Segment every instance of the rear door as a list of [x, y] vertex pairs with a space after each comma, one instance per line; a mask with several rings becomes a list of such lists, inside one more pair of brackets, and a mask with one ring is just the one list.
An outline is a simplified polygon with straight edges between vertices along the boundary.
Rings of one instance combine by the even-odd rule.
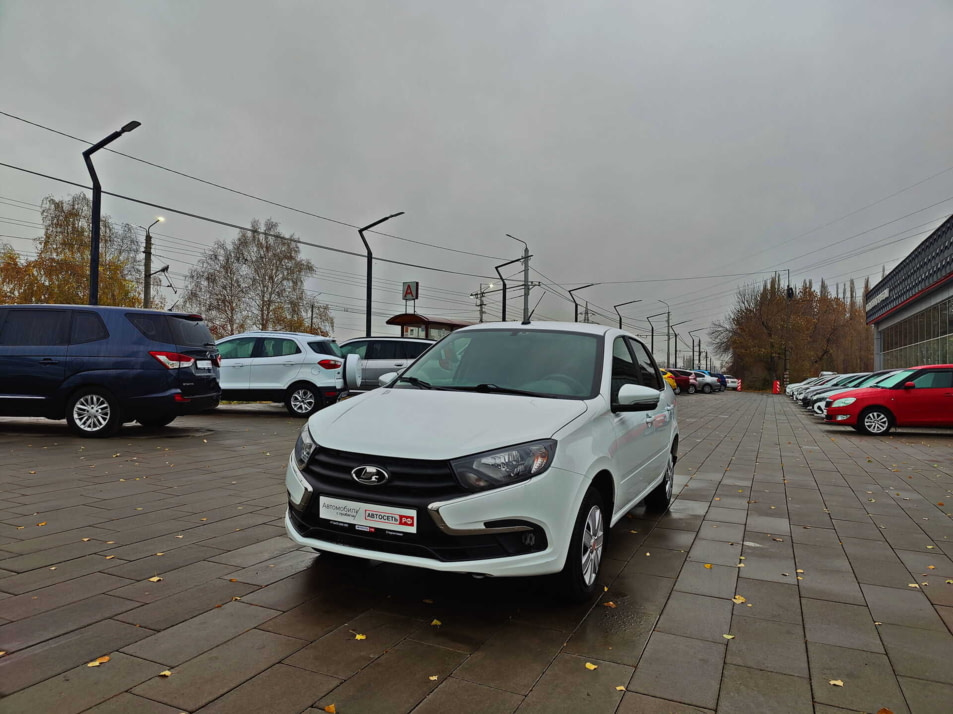
[[274, 391], [286, 389], [298, 374], [305, 355], [295, 340], [284, 337], [266, 336], [259, 338], [256, 350], [251, 360], [249, 388], [253, 391]]
[[404, 355], [403, 345], [397, 340], [387, 340], [373, 339], [368, 342], [363, 369], [362, 386], [369, 388], [377, 387], [379, 377], [386, 373], [398, 371], [408, 364], [411, 360], [407, 359]]
[[9, 415], [39, 415], [51, 410], [51, 406], [65, 377], [71, 311], [60, 309], [36, 308], [19, 309], [7, 309], [0, 328], [0, 410]]
[[248, 390], [251, 377], [251, 370], [252, 358], [257, 338], [253, 337], [237, 337], [221, 341], [217, 345], [221, 357], [220, 382], [223, 390], [242, 392]]

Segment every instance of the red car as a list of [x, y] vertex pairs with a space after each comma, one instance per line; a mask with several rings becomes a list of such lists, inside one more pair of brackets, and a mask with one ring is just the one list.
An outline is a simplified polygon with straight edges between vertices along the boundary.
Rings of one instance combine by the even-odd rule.
[[881, 435], [888, 433], [892, 427], [918, 426], [923, 427], [953, 427], [953, 365], [928, 365], [901, 370], [880, 381], [876, 386], [840, 392], [825, 402], [826, 411], [825, 420], [834, 424], [847, 425], [864, 434]]
[[696, 391], [697, 383], [697, 379], [694, 374], [685, 370], [675, 369], [668, 369], [670, 373], [675, 380], [678, 387], [677, 393], [686, 392], [691, 394]]

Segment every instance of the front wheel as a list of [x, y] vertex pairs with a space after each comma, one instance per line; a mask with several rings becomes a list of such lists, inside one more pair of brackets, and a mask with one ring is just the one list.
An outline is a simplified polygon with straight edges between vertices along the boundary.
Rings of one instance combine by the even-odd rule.
[[697, 390], [697, 389], [696, 385], [690, 385], [688, 388], [688, 393], [691, 394], [695, 394]]
[[67, 405], [66, 416], [69, 427], [79, 436], [87, 438], [98, 438], [107, 437], [115, 433], [121, 425], [122, 421], [118, 404], [114, 397], [105, 390], [98, 388], [88, 388], [77, 391], [70, 399]]
[[321, 398], [313, 385], [306, 383], [299, 383], [291, 386], [287, 391], [285, 401], [286, 408], [291, 415], [304, 418], [309, 416], [322, 407]]
[[673, 392], [677, 395], [681, 394], [681, 389], [678, 385]]
[[712, 387], [710, 384], [707, 384], [703, 385], [702, 390], [705, 394], [710, 394], [712, 391]]
[[862, 433], [869, 435], [884, 435], [888, 433], [893, 426], [890, 414], [880, 407], [873, 407], [864, 411], [860, 416], [858, 420], [858, 424]]
[[597, 586], [596, 582], [604, 550], [607, 526], [602, 495], [593, 487], [590, 487], [583, 501], [577, 516], [573, 530], [564, 568], [558, 575], [560, 593], [567, 601], [578, 602], [586, 600], [595, 593]]

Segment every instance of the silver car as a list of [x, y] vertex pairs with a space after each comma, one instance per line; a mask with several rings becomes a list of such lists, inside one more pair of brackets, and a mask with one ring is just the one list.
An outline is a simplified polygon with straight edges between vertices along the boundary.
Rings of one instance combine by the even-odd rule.
[[433, 340], [403, 337], [367, 337], [351, 339], [339, 345], [343, 355], [355, 354], [361, 359], [362, 375], [360, 391], [377, 388], [379, 377], [388, 373], [401, 371], [434, 344]]

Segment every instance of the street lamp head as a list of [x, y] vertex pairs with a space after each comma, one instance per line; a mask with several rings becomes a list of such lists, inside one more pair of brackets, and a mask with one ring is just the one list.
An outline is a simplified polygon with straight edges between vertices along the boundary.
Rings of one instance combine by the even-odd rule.
[[165, 218], [161, 216], [157, 216], [156, 219], [157, 222], [164, 222], [165, 220]]
[[135, 120], [126, 124], [121, 128], [120, 133], [128, 133], [141, 126], [140, 122]]

